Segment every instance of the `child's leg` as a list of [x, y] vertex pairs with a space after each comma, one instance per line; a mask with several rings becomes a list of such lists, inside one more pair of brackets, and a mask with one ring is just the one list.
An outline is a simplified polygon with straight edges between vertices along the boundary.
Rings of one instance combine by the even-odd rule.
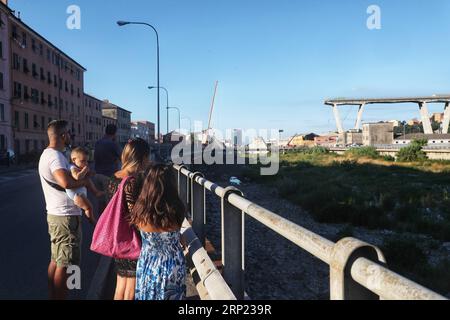
[[91, 213], [93, 209], [93, 207], [89, 200], [83, 195], [78, 195], [78, 194], [74, 197], [74, 201], [75, 205], [82, 209], [87, 213]]
[[93, 208], [92, 204], [85, 195], [76, 195], [74, 199], [74, 203], [79, 207], [84, 210], [86, 216], [89, 220], [91, 223], [95, 225], [97, 221], [96, 220], [93, 210]]

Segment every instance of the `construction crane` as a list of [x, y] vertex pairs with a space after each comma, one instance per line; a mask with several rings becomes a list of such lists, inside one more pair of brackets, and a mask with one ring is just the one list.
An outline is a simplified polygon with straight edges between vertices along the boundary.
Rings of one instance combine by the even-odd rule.
[[202, 132], [202, 144], [204, 145], [208, 144], [211, 140], [212, 137], [211, 136], [210, 132], [212, 128], [211, 125], [213, 112], [214, 110], [215, 100], [217, 92], [218, 85], [218, 81], [216, 81], [215, 86], [214, 92], [212, 100], [211, 109], [210, 109], [208, 125], [207, 129]]

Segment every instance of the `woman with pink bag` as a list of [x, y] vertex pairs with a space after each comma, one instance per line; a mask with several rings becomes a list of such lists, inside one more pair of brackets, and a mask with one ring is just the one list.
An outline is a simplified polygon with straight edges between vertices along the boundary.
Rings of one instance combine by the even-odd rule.
[[140, 246], [140, 236], [136, 229], [129, 224], [129, 216], [140, 194], [145, 176], [145, 172], [149, 164], [150, 148], [149, 144], [144, 140], [140, 138], [129, 140], [123, 151], [121, 158], [122, 168], [111, 177], [109, 183], [107, 190], [107, 196], [109, 203], [99, 220], [98, 224], [94, 233], [91, 249], [96, 252], [114, 258], [117, 278], [114, 300], [134, 300], [136, 281], [136, 269]]

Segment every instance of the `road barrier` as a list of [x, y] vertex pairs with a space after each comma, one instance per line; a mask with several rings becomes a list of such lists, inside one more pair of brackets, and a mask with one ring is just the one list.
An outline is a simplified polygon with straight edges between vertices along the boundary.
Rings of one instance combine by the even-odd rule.
[[[245, 255], [244, 245], [245, 235], [244, 216], [248, 215], [321, 260], [330, 267], [330, 299], [335, 300], [446, 300], [446, 298], [388, 269], [383, 253], [377, 247], [354, 238], [345, 238], [335, 243], [280, 216], [246, 199], [240, 190], [233, 187], [224, 188], [212, 182], [205, 179], [201, 173], [189, 171], [186, 166], [173, 165], [177, 175], [179, 195], [189, 210], [192, 221], [192, 228], [200, 243], [205, 244], [206, 207], [205, 203], [206, 191], [210, 192], [221, 200], [221, 235], [223, 278], [230, 288], [234, 296], [239, 300], [244, 299]], [[217, 287], [229, 296], [219, 277], [216, 283], [209, 281], [207, 290], [212, 290], [211, 298], [215, 293]]]

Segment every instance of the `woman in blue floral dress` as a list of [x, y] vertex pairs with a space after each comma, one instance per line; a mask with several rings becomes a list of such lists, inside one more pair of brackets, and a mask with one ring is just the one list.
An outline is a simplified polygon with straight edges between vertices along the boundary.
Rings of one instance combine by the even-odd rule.
[[180, 230], [185, 217], [185, 208], [178, 196], [175, 180], [170, 167], [160, 164], [154, 164], [150, 168], [140, 195], [131, 214], [131, 223], [140, 230], [142, 237], [142, 245], [141, 254], [137, 264], [136, 277], [136, 285], [135, 300], [181, 300], [185, 298], [186, 287], [185, 283], [186, 277], [186, 265], [182, 247]]

